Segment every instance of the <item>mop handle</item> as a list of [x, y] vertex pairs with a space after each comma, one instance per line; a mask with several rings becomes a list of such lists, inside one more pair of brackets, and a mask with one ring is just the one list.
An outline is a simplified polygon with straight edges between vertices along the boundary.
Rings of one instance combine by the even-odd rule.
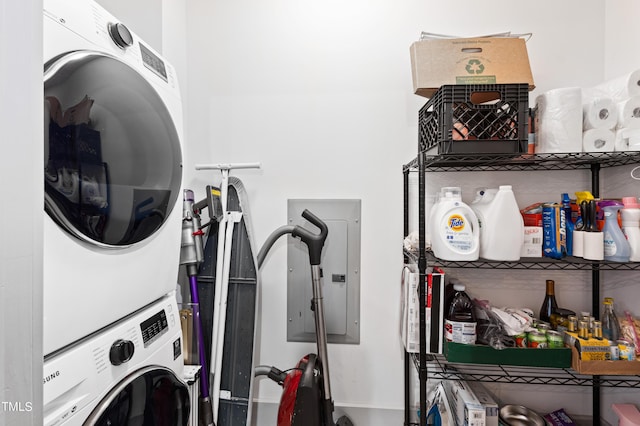
[[244, 169], [257, 169], [261, 168], [261, 162], [251, 162], [249, 163], [229, 163], [207, 164], [196, 164], [195, 167], [196, 170], [221, 170]]
[[312, 265], [320, 265], [321, 261], [321, 256], [323, 247], [328, 234], [328, 227], [324, 222], [307, 209], [302, 212], [302, 217], [306, 219], [321, 230], [319, 234], [315, 234], [300, 226], [295, 226], [292, 232], [292, 237], [299, 237], [308, 247], [310, 263]]

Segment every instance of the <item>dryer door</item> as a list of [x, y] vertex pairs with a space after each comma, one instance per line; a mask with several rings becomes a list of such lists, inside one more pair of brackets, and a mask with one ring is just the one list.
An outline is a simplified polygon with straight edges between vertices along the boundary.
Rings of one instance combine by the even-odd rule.
[[171, 370], [157, 366], [150, 366], [135, 372], [110, 391], [85, 421], [84, 425], [107, 426], [182, 426], [187, 425], [190, 411], [190, 402], [188, 388]]
[[45, 64], [44, 77], [45, 114], [44, 121], [45, 210], [58, 224], [75, 237], [95, 245], [106, 247], [126, 247], [144, 240], [154, 234], [163, 224], [180, 196], [181, 176], [181, 148], [178, 134], [170, 113], [158, 92], [140, 73], [117, 58], [103, 53], [88, 51], [77, 51], [62, 55]]

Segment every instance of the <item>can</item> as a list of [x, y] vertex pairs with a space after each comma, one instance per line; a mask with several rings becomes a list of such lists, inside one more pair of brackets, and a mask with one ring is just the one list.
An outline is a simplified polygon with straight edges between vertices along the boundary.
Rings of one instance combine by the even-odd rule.
[[549, 330], [551, 330], [551, 324], [543, 321], [538, 321], [535, 328], [540, 332], [544, 334], [545, 333]]
[[543, 349], [547, 347], [547, 339], [545, 334], [539, 331], [535, 330], [528, 333], [527, 336], [527, 348], [534, 348]]
[[516, 347], [525, 348], [527, 347], [527, 333], [522, 333], [515, 336], [514, 336]]
[[601, 340], [603, 339], [602, 329], [602, 325], [601, 321], [597, 320], [593, 321], [592, 333], [592, 337], [596, 339]]
[[624, 340], [618, 340], [617, 345], [619, 349], [619, 360], [626, 360], [631, 361], [635, 360], [635, 348], [633, 344], [628, 341]]
[[557, 331], [552, 330], [548, 330], [546, 333], [547, 344], [548, 348], [563, 348], [564, 346], [563, 337], [561, 333]]
[[620, 360], [620, 353], [619, 348], [616, 342], [609, 340], [610, 350], [610, 360], [615, 361]]
[[584, 320], [579, 320], [578, 323], [578, 337], [582, 339], [588, 339], [589, 337], [589, 330], [588, 321]]

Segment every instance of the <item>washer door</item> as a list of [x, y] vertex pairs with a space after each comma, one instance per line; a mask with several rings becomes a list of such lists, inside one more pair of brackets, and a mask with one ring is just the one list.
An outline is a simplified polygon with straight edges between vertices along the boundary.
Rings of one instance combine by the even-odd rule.
[[102, 247], [126, 247], [144, 240], [156, 232], [168, 217], [180, 194], [182, 157], [179, 136], [169, 111], [159, 94], [141, 74], [117, 58], [103, 53], [88, 51], [77, 51], [62, 55], [45, 64], [44, 73], [45, 115], [44, 119], [45, 211], [62, 227], [77, 238]]
[[124, 380], [108, 393], [87, 419], [83, 425], [110, 426], [183, 426], [188, 424], [190, 409], [189, 391], [187, 387], [171, 370], [157, 366], [150, 366], [135, 372]]

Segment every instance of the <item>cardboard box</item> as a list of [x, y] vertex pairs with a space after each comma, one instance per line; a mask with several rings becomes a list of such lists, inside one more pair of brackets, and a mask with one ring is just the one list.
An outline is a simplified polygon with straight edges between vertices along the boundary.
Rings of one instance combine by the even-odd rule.
[[583, 339], [579, 338], [577, 333], [567, 331], [566, 334], [573, 342], [579, 354], [579, 359], [583, 361], [600, 361], [609, 360], [611, 357], [609, 342], [607, 339], [596, 339], [591, 337], [587, 339]]
[[419, 353], [419, 307], [418, 298], [419, 300], [418, 288], [419, 274], [415, 271], [413, 267], [409, 265], [405, 265], [403, 269], [401, 281], [402, 304], [401, 305], [401, 335], [406, 351], [410, 353]]
[[[419, 316], [420, 312], [418, 287], [419, 279], [419, 274], [415, 265], [404, 265], [402, 276], [401, 333], [406, 351], [410, 353], [418, 353], [420, 349], [419, 343], [420, 329]], [[442, 338], [444, 312], [444, 273], [438, 269], [434, 270], [430, 268], [427, 272], [425, 317], [426, 335], [426, 353], [443, 353]], [[439, 312], [435, 333], [431, 326], [432, 320], [431, 315], [433, 302], [438, 300]], [[434, 287], [437, 288], [437, 297], [433, 297], [434, 293]]]
[[524, 226], [524, 239], [522, 248], [521, 253], [521, 257], [542, 257], [542, 251], [543, 229], [542, 227], [534, 226]]
[[410, 48], [414, 94], [430, 98], [442, 85], [463, 84], [512, 84], [525, 83], [529, 85], [529, 90], [533, 90], [535, 86], [533, 80], [525, 40], [520, 38], [504, 38], [483, 37], [479, 38], [468, 38], [425, 40], [414, 42]]
[[468, 386], [485, 410], [485, 422], [486, 426], [499, 426], [499, 406], [491, 395], [487, 390], [480, 382], [471, 381], [467, 382]]
[[640, 375], [640, 361], [636, 360], [632, 361], [624, 360], [618, 360], [614, 361], [610, 360], [603, 360], [585, 361], [581, 359], [578, 350], [574, 347], [572, 347], [572, 369], [581, 374], [604, 375]]
[[454, 417], [457, 425], [474, 426], [485, 426], [486, 420], [485, 409], [471, 390], [466, 382], [457, 380], [444, 380], [446, 393], [450, 402]]

